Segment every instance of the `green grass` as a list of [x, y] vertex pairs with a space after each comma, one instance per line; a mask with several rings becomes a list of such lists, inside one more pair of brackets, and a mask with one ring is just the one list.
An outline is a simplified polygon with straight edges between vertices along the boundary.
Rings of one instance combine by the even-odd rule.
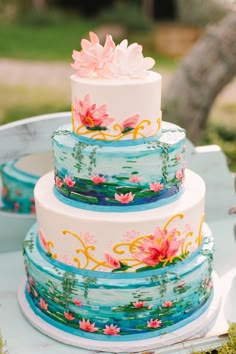
[[[23, 24], [18, 23], [8, 24], [0, 23], [0, 57], [5, 58], [9, 58], [29, 60], [50, 61], [66, 61], [69, 63], [71, 60], [71, 54], [73, 49], [80, 50], [80, 39], [88, 36], [88, 32], [92, 30], [96, 31], [97, 23], [80, 18], [73, 17], [71, 21], [65, 19], [60, 22], [57, 22], [53, 24], [35, 25], [25, 23]], [[150, 42], [152, 35], [148, 33], [144, 33], [132, 34], [128, 36], [130, 43], [136, 41], [144, 45], [144, 56], [153, 56], [159, 68], [173, 69], [177, 66], [177, 61], [158, 54], [150, 49]]]
[[49, 61], [60, 61], [65, 60], [69, 63], [71, 60], [71, 54], [73, 49], [79, 49], [81, 38], [86, 37], [89, 31], [93, 29], [93, 25], [89, 22], [78, 18], [77, 22], [74, 18], [71, 22], [68, 21], [52, 25], [39, 26], [15, 24], [0, 24], [0, 56], [3, 58], [10, 58]]

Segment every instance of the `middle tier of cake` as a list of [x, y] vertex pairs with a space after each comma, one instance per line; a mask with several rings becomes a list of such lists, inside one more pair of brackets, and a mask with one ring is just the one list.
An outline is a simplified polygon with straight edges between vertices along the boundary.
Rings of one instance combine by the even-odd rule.
[[150, 208], [152, 204], [159, 201], [169, 203], [169, 198], [179, 197], [184, 180], [185, 160], [184, 154], [185, 150], [185, 130], [171, 123], [163, 122], [162, 127], [162, 133], [160, 137], [152, 137], [131, 141], [115, 141], [111, 142], [95, 140], [77, 136], [73, 133], [70, 125], [60, 127], [54, 134], [52, 139], [55, 170], [55, 184], [59, 193], [68, 199], [84, 203], [87, 209], [89, 204], [92, 211], [97, 206], [114, 206], [120, 209], [127, 206], [140, 210], [139, 206]]
[[[205, 185], [201, 177], [187, 169], [185, 187], [183, 193], [179, 199], [167, 205], [147, 210], [131, 212], [114, 212], [112, 207], [108, 207], [107, 212], [100, 212], [83, 209], [66, 204], [57, 198], [57, 193], [54, 188], [53, 172], [42, 177], [37, 184], [35, 190], [35, 199], [37, 215], [39, 240], [43, 252], [57, 261], [77, 268], [109, 272], [134, 272], [164, 267], [184, 260], [202, 244], [202, 226], [204, 218]], [[126, 207], [121, 210], [126, 211]]]

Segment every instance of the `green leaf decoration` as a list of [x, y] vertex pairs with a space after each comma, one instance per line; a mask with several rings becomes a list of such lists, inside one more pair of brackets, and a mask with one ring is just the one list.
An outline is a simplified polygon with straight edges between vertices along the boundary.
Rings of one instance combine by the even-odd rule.
[[26, 253], [26, 249], [28, 248], [31, 253], [32, 253], [32, 252], [34, 248], [34, 246], [33, 237], [32, 237], [28, 240], [24, 240], [23, 243], [23, 255], [27, 254]]
[[88, 297], [88, 291], [90, 285], [90, 287], [96, 284], [97, 283], [97, 279], [93, 277], [87, 276], [83, 276], [83, 280], [84, 292], [84, 296], [86, 300]]
[[130, 268], [132, 268], [132, 267], [128, 265], [121, 262], [120, 263], [120, 268], [113, 269], [112, 272], [124, 271]]
[[92, 131], [103, 131], [107, 130], [107, 127], [101, 126], [96, 126], [92, 127], [86, 126], [86, 129]]
[[75, 285], [75, 275], [74, 273], [66, 272], [63, 275], [62, 279], [62, 283], [61, 285], [63, 290], [63, 294], [62, 294], [65, 305], [66, 311], [70, 310], [69, 309], [69, 302], [71, 301], [74, 287]]
[[133, 130], [135, 129], [132, 127], [126, 127], [123, 131], [122, 129], [122, 134], [124, 134]]

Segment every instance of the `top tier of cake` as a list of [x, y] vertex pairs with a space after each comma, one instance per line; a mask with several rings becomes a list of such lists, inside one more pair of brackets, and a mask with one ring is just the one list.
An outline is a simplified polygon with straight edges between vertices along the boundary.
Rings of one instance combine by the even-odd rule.
[[134, 140], [150, 136], [154, 136], [161, 133], [161, 76], [157, 73], [153, 72], [149, 72], [144, 79], [106, 79], [102, 80], [96, 79], [82, 78], [72, 75], [71, 79], [72, 83], [72, 121], [73, 131], [79, 135], [94, 139], [110, 141], [127, 140]]
[[146, 137], [160, 135], [161, 131], [161, 76], [157, 73], [149, 70], [155, 63], [152, 58], [144, 58], [142, 52], [142, 47], [136, 43], [129, 45], [126, 39], [116, 46], [109, 34], [103, 47], [94, 33], [90, 33], [90, 41], [84, 39], [80, 42], [82, 48], [80, 52], [74, 51], [73, 56], [74, 62], [71, 66], [77, 70], [75, 74], [71, 76], [72, 86], [72, 124], [74, 133], [92, 139], [109, 141], [130, 140], [135, 140]]

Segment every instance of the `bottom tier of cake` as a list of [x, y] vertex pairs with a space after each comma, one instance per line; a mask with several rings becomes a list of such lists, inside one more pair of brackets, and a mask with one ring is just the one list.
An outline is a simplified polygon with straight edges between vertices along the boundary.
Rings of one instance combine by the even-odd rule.
[[31, 310], [35, 315], [46, 323], [68, 334], [90, 340], [112, 342], [118, 342], [145, 340], [178, 330], [189, 324], [207, 311], [213, 297], [212, 276], [212, 264], [213, 240], [205, 224], [204, 229], [204, 240], [201, 247], [185, 260], [177, 264], [159, 269], [133, 273], [109, 273], [97, 271], [83, 270], [62, 264], [41, 252], [37, 239], [37, 226], [35, 225], [29, 232], [24, 242], [24, 251], [27, 280], [25, 290], [25, 297]]

